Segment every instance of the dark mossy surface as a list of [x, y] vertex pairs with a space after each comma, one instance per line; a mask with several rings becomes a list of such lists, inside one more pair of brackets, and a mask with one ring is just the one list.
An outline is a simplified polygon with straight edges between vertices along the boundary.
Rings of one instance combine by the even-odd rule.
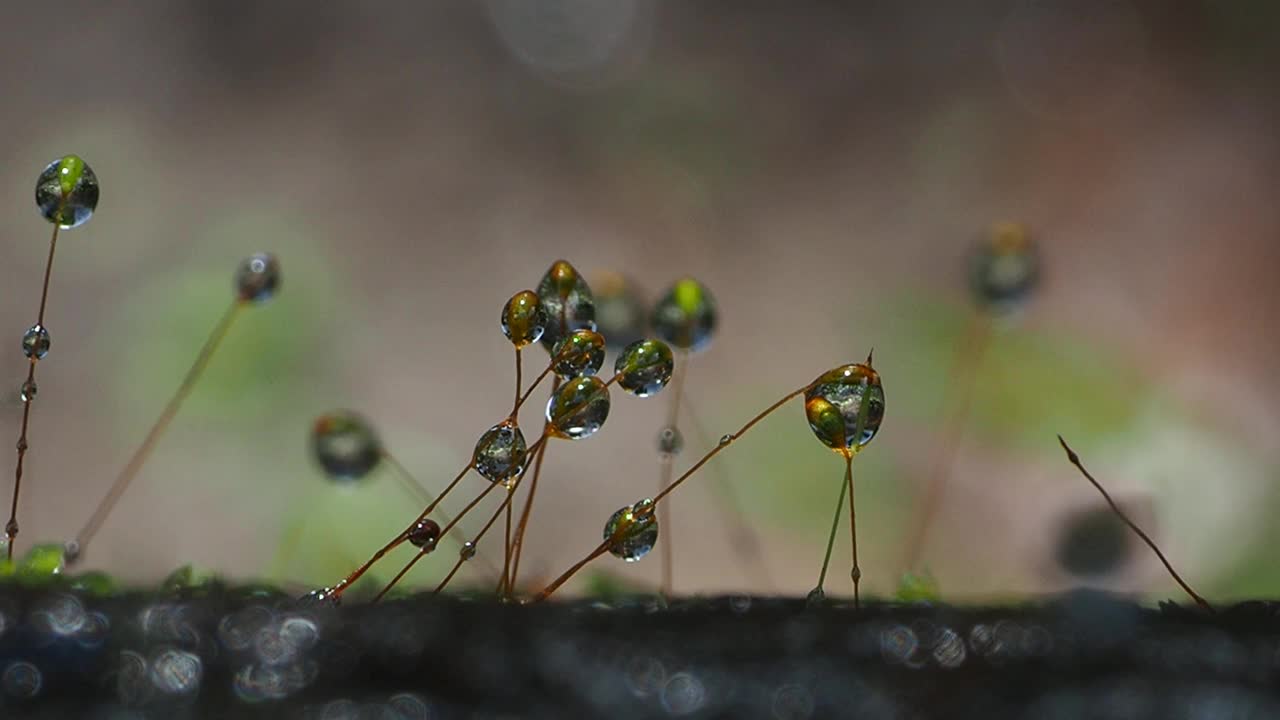
[[412, 597], [371, 605], [315, 606], [266, 588], [201, 587], [103, 597], [11, 585], [0, 588], [0, 709], [5, 717], [245, 717], [469, 718], [473, 717], [994, 718], [1248, 718], [1280, 717], [1280, 604], [1247, 602], [1210, 614], [1171, 604], [1153, 608], [1094, 594], [1075, 594], [1013, 608], [867, 604], [860, 611], [840, 602], [813, 607], [798, 599], [747, 597], [693, 598], [664, 603], [651, 597], [518, 606], [481, 599]]

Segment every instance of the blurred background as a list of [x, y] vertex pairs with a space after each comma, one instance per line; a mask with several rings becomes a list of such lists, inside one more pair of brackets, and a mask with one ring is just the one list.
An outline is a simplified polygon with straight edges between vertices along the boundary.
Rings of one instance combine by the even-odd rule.
[[[102, 4], [76, 0], [9, 9], [0, 32], [1, 325], [11, 333], [0, 435], [17, 438], [25, 366], [17, 338], [35, 318], [49, 231], [31, 199], [37, 174], [63, 153], [84, 156], [103, 185], [97, 214], [60, 239], [47, 319], [53, 348], [40, 368], [20, 514], [22, 547], [75, 534], [154, 419], [231, 297], [231, 274], [243, 255], [270, 249], [285, 268], [281, 296], [241, 318], [210, 370], [83, 561], [130, 582], [155, 581], [183, 562], [226, 575], [310, 585], [333, 582], [412, 520], [418, 505], [384, 469], [355, 487], [327, 482], [306, 453], [311, 419], [332, 408], [354, 408], [374, 420], [388, 448], [432, 489], [443, 487], [510, 403], [512, 353], [496, 322], [503, 303], [563, 256], [592, 278], [621, 271], [651, 303], [679, 276], [695, 275], [713, 291], [721, 312], [715, 341], [688, 364], [687, 408], [705, 436], [686, 423], [678, 471], [779, 396], [874, 347], [888, 402], [881, 433], [855, 463], [864, 593], [892, 594], [933, 460], [948, 434], [948, 408], [970, 383], [973, 400], [921, 558], [949, 600], [1011, 599], [1083, 584], [1158, 596], [1177, 590], [1151, 555], [1107, 520], [1099, 496], [1065, 460], [1054, 435], [1061, 432], [1199, 590], [1215, 599], [1280, 592], [1279, 531], [1278, 299], [1280, 6], [1267, 1], [998, 0], [967, 2], [700, 2], [565, 0], [416, 3], [182, 0]], [[676, 591], [807, 592], [813, 584], [844, 467], [808, 431], [799, 401], [771, 417], [672, 497]], [[536, 588], [595, 546], [611, 512], [656, 491], [658, 434], [669, 399], [615, 395], [609, 421], [597, 437], [548, 449], [521, 580]], [[993, 221], [1023, 221], [1039, 243], [1043, 280], [1015, 320], [998, 325], [978, 362], [956, 362], [978, 314], [968, 288], [968, 257]], [[658, 582], [658, 553], [633, 566], [607, 557], [591, 568], [645, 588]], [[432, 587], [456, 556], [450, 549], [417, 566], [408, 582]], [[840, 532], [828, 593], [849, 593], [847, 531]], [[455, 511], [486, 482], [473, 476], [448, 505]], [[545, 362], [537, 347], [527, 354], [526, 378]], [[476, 563], [464, 579], [491, 586]], [[502, 564], [495, 535], [481, 549]], [[523, 417], [536, 428], [539, 399]]]

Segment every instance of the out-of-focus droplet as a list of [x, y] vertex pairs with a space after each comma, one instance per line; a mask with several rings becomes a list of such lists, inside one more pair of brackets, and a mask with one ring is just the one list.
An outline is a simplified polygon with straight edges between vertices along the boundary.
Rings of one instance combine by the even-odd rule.
[[651, 320], [652, 328], [656, 335], [674, 347], [694, 351], [704, 349], [712, 339], [718, 321], [716, 304], [709, 290], [694, 278], [685, 278], [676, 282], [655, 306]]
[[25, 661], [15, 661], [8, 663], [0, 677], [0, 685], [6, 695], [19, 700], [25, 700], [33, 698], [39, 694], [43, 686], [43, 679], [41, 671], [33, 664]]
[[234, 276], [234, 285], [237, 296], [241, 302], [263, 303], [272, 298], [279, 290], [281, 279], [280, 265], [278, 259], [271, 253], [256, 253], [242, 260]]
[[915, 572], [907, 571], [901, 576], [895, 595], [895, 599], [905, 603], [938, 602], [940, 598], [940, 588], [934, 576], [927, 571]]
[[806, 598], [807, 604], [811, 606], [823, 603], [826, 599], [825, 592], [821, 587], [815, 587], [807, 594]]
[[591, 289], [575, 268], [565, 260], [557, 260], [548, 270], [540, 282], [536, 292], [546, 316], [546, 327], [540, 341], [545, 349], [554, 354], [554, 349], [561, 339], [576, 330], [582, 329], [595, 330], [595, 306]]
[[580, 329], [574, 331], [557, 343], [553, 353], [553, 368], [555, 373], [563, 379], [596, 374], [603, 365], [605, 354], [605, 338], [594, 330]]
[[1040, 264], [1038, 252], [1027, 229], [1019, 223], [1003, 222], [992, 226], [986, 238], [975, 248], [970, 265], [970, 286], [977, 303], [989, 312], [1003, 314], [1018, 310], [1034, 292], [1040, 278]]
[[684, 443], [683, 436], [677, 427], [672, 426], [668, 426], [661, 429], [658, 434], [658, 448], [659, 452], [670, 455], [677, 455], [682, 451]]
[[610, 270], [593, 275], [591, 285], [594, 294], [597, 329], [605, 338], [610, 349], [619, 350], [645, 337], [648, 319], [647, 306], [635, 284], [625, 275]]
[[546, 416], [552, 432], [558, 437], [576, 440], [588, 437], [596, 433], [607, 419], [610, 408], [610, 400], [607, 386], [597, 377], [587, 376], [570, 380], [560, 387], [547, 403]]
[[71, 580], [69, 590], [96, 597], [109, 597], [119, 593], [119, 587], [114, 578], [104, 572], [96, 571], [90, 571], [74, 576]]
[[35, 193], [35, 198], [43, 218], [65, 229], [74, 228], [86, 222], [95, 211], [99, 198], [99, 185], [95, 173], [79, 156], [67, 155], [49, 164], [38, 178]]
[[465, 541], [459, 552], [460, 558], [464, 561], [470, 560], [474, 558], [477, 551], [475, 543], [472, 541]]
[[608, 550], [614, 556], [629, 562], [637, 561], [646, 555], [657, 543], [659, 528], [654, 511], [654, 502], [649, 499], [644, 499], [631, 506], [621, 508], [610, 517], [603, 530], [603, 539], [609, 541]]
[[20, 390], [20, 399], [24, 402], [30, 402], [36, 397], [38, 390], [37, 384], [34, 381], [28, 380], [22, 383]]
[[47, 328], [40, 324], [34, 324], [23, 335], [22, 345], [23, 351], [26, 357], [38, 360], [46, 356], [50, 347], [50, 337]]
[[63, 545], [58, 543], [46, 543], [33, 546], [16, 566], [15, 571], [15, 578], [21, 582], [32, 584], [41, 584], [49, 582], [62, 573], [64, 565]]
[[500, 320], [502, 331], [516, 348], [522, 348], [540, 339], [546, 330], [547, 316], [537, 294], [529, 289], [514, 294], [504, 306]]
[[347, 482], [358, 480], [364, 477], [378, 465], [382, 456], [382, 447], [379, 439], [371, 424], [363, 417], [353, 412], [343, 410], [329, 413], [318, 418], [313, 425], [310, 441], [312, 454], [326, 474], [333, 480]]
[[426, 552], [434, 550], [441, 533], [441, 528], [435, 521], [428, 518], [424, 518], [416, 522], [413, 527], [408, 533], [408, 539], [410, 543]]
[[646, 397], [656, 394], [670, 381], [674, 368], [674, 360], [670, 348], [662, 341], [650, 339], [635, 342], [627, 346], [619, 355], [615, 363], [615, 373], [620, 376], [618, 383], [624, 390], [639, 397]]
[[[1124, 567], [1131, 557], [1133, 544], [1131, 532], [1109, 507], [1097, 506], [1072, 512], [1063, 519], [1059, 528], [1055, 551], [1055, 560], [1063, 570], [1079, 578], [1100, 578], [1116, 572]], [[1151, 530], [1149, 522], [1146, 527]]]
[[527, 453], [527, 445], [522, 432], [515, 422], [509, 419], [492, 427], [483, 434], [475, 446], [473, 456], [473, 466], [482, 476], [493, 482], [503, 482], [519, 475], [524, 470]]
[[[849, 364], [834, 369], [820, 376], [805, 393], [805, 412], [810, 427], [818, 439], [834, 451], [847, 455], [855, 454], [875, 437], [883, 418], [885, 402], [880, 376], [868, 363]], [[861, 423], [861, 437], [856, 436], [864, 395], [866, 399], [865, 415]]]
[[326, 587], [314, 590], [304, 595], [297, 600], [297, 605], [304, 608], [315, 607], [315, 608], [328, 607], [337, 607], [340, 603], [340, 595], [331, 588]]

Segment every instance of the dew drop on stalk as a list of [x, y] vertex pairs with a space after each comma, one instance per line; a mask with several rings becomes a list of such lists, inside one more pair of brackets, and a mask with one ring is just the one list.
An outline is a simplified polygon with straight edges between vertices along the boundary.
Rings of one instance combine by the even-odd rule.
[[276, 257], [269, 253], [256, 253], [242, 260], [234, 276], [234, 285], [237, 296], [241, 302], [264, 303], [278, 292], [281, 279], [280, 266]]
[[672, 426], [668, 426], [661, 429], [658, 434], [658, 448], [659, 452], [669, 455], [677, 455], [682, 451], [684, 443], [682, 434], [677, 427]]
[[520, 474], [525, 467], [527, 452], [527, 445], [521, 430], [516, 423], [508, 419], [492, 427], [483, 434], [475, 446], [473, 457], [473, 466], [482, 476], [493, 482], [501, 482], [506, 481]]
[[717, 308], [713, 297], [706, 287], [693, 278], [685, 278], [676, 282], [658, 302], [653, 311], [651, 325], [656, 335], [674, 347], [687, 350], [698, 351], [705, 348], [711, 340], [717, 325]]
[[597, 329], [605, 337], [610, 349], [619, 350], [645, 337], [647, 322], [647, 307], [636, 286], [626, 275], [612, 271], [604, 271], [593, 275], [591, 285], [594, 297]]
[[95, 173], [82, 159], [74, 155], [67, 155], [49, 164], [39, 176], [35, 190], [35, 199], [42, 216], [47, 220], [65, 229], [73, 228], [83, 224], [91, 217], [96, 208], [99, 198], [99, 185]]
[[40, 324], [34, 324], [23, 335], [22, 345], [23, 351], [26, 357], [38, 360], [46, 356], [50, 348], [50, 336], [47, 328]]
[[609, 388], [596, 376], [586, 376], [569, 380], [552, 396], [547, 405], [546, 418], [551, 427], [552, 433], [558, 437], [575, 440], [589, 437], [598, 431], [607, 418], [610, 408]]
[[429, 552], [434, 549], [441, 533], [441, 528], [435, 521], [427, 518], [418, 521], [408, 533], [408, 541], [425, 552]]
[[553, 370], [559, 376], [566, 379], [580, 376], [595, 375], [603, 365], [605, 354], [605, 338], [594, 330], [580, 329], [559, 340], [553, 352]]
[[20, 388], [20, 397], [23, 402], [29, 402], [33, 400], [38, 392], [38, 385], [33, 381], [28, 380], [23, 382]]
[[504, 306], [500, 320], [503, 333], [516, 348], [522, 348], [541, 339], [547, 327], [547, 316], [537, 294], [530, 290], [524, 290], [513, 295]]
[[459, 556], [463, 561], [467, 561], [473, 559], [477, 552], [475, 543], [469, 540], [464, 542], [459, 551]]
[[1027, 228], [1020, 223], [1003, 222], [992, 225], [985, 239], [975, 248], [970, 263], [970, 286], [977, 303], [986, 310], [998, 314], [1008, 313], [1021, 307], [1035, 290], [1040, 276], [1040, 263], [1037, 249]]
[[566, 261], [558, 260], [551, 266], [543, 277], [536, 291], [547, 319], [546, 328], [540, 341], [549, 352], [553, 352], [558, 342], [569, 333], [581, 329], [596, 330], [594, 300], [590, 287], [574, 267]]
[[634, 562], [645, 556], [656, 545], [659, 529], [654, 510], [654, 502], [650, 499], [644, 499], [631, 506], [621, 508], [610, 517], [603, 530], [603, 539], [609, 542], [608, 551], [616, 557], [628, 562]]
[[615, 363], [615, 373], [620, 376], [618, 383], [624, 390], [639, 397], [647, 397], [655, 394], [664, 388], [671, 379], [674, 368], [674, 359], [670, 346], [659, 340], [647, 339], [634, 342], [626, 347], [619, 355]]
[[[881, 424], [884, 412], [884, 394], [880, 377], [869, 363], [846, 364], [821, 375], [805, 393], [805, 412], [810, 427], [819, 440], [834, 451], [847, 455], [855, 454], [875, 436]], [[855, 436], [859, 422], [859, 415], [865, 394], [867, 405], [860, 438]]]
[[324, 472], [333, 480], [347, 482], [358, 480], [364, 477], [378, 465], [383, 454], [380, 441], [370, 423], [358, 414], [348, 411], [335, 411], [322, 416], [313, 423], [310, 443], [312, 454]]

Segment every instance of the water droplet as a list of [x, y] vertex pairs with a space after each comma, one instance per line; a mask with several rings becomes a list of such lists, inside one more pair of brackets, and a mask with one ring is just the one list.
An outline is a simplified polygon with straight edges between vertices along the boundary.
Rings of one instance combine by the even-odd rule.
[[594, 275], [591, 284], [594, 296], [597, 329], [606, 339], [609, 349], [619, 349], [644, 338], [647, 322], [647, 307], [636, 286], [629, 278], [617, 272], [604, 271]]
[[42, 359], [48, 354], [50, 346], [50, 337], [46, 327], [40, 324], [35, 324], [30, 327], [23, 336], [22, 345], [23, 351], [27, 358]]
[[39, 176], [35, 191], [35, 198], [43, 218], [65, 229], [77, 227], [89, 219], [96, 208], [99, 198], [99, 186], [95, 173], [82, 159], [74, 155], [67, 155], [49, 164]]
[[1021, 307], [1034, 291], [1039, 279], [1039, 259], [1037, 250], [1027, 229], [1019, 223], [1003, 222], [992, 226], [986, 238], [975, 250], [970, 262], [970, 285], [976, 300], [985, 309], [998, 314], [1008, 313]]
[[904, 572], [899, 582], [895, 597], [898, 601], [908, 603], [932, 603], [940, 600], [940, 588], [932, 574], [927, 571], [923, 571], [919, 573], [911, 572]]
[[628, 562], [634, 562], [645, 556], [657, 542], [659, 529], [657, 520], [653, 513], [653, 501], [645, 499], [632, 506], [621, 508], [610, 517], [603, 530], [603, 539], [610, 542], [608, 549], [611, 554]]
[[262, 303], [270, 299], [278, 292], [281, 280], [280, 266], [276, 257], [269, 253], [255, 253], [242, 261], [238, 267], [234, 277], [234, 285], [237, 296], [241, 302]]
[[575, 268], [567, 261], [557, 260], [548, 270], [539, 283], [537, 294], [547, 319], [546, 329], [540, 340], [544, 347], [551, 353], [562, 338], [577, 329], [595, 329], [595, 312], [594, 299], [590, 288]]
[[43, 683], [41, 671], [33, 664], [23, 661], [14, 661], [7, 666], [0, 678], [0, 684], [3, 688], [5, 693], [11, 697], [19, 699], [29, 699], [35, 697], [41, 690]]
[[580, 329], [574, 331], [556, 344], [553, 354], [553, 369], [558, 376], [566, 379], [580, 376], [595, 375], [603, 365], [605, 354], [605, 338], [594, 330]]
[[604, 382], [593, 376], [588, 376], [569, 380], [550, 398], [546, 410], [546, 417], [553, 433], [558, 437], [575, 440], [589, 437], [598, 431], [608, 417], [610, 406], [609, 392]]
[[677, 455], [682, 451], [684, 443], [683, 437], [678, 428], [670, 426], [661, 429], [658, 434], [658, 448], [659, 452], [670, 455]]
[[441, 528], [435, 521], [428, 518], [424, 518], [418, 521], [408, 533], [408, 539], [410, 543], [426, 552], [434, 550], [441, 533]]
[[[810, 427], [819, 440], [832, 449], [843, 454], [855, 454], [876, 435], [883, 417], [885, 401], [880, 376], [869, 364], [848, 364], [829, 371], [818, 378], [805, 393], [805, 411]], [[865, 394], [867, 405], [860, 438], [855, 438]]]
[[20, 390], [20, 397], [23, 402], [30, 402], [36, 397], [38, 390], [37, 384], [34, 381], [28, 380], [22, 383]]
[[151, 662], [150, 675], [153, 684], [163, 692], [173, 694], [185, 694], [198, 692], [203, 674], [203, 664], [200, 657], [191, 652], [175, 649], [166, 649], [157, 654]]
[[63, 546], [63, 553], [66, 564], [71, 565], [75, 563], [79, 560], [81, 552], [81, 546], [79, 542], [73, 539], [65, 542]]
[[623, 389], [639, 397], [648, 397], [662, 390], [671, 379], [675, 367], [672, 352], [667, 344], [659, 340], [647, 339], [634, 342], [626, 347], [619, 355], [615, 363], [615, 373], [621, 376], [618, 383]]
[[826, 600], [825, 591], [820, 587], [815, 587], [807, 594], [806, 599], [808, 605], [812, 606], [822, 604]]
[[473, 466], [482, 476], [493, 482], [502, 482], [519, 475], [524, 469], [527, 452], [526, 442], [521, 430], [515, 422], [509, 419], [492, 427], [483, 434], [475, 446], [473, 456]]
[[460, 558], [465, 562], [474, 558], [477, 552], [475, 543], [472, 541], [466, 541], [460, 549], [459, 554]]
[[311, 436], [311, 451], [325, 473], [333, 480], [347, 482], [363, 478], [379, 464], [382, 456], [381, 444], [370, 423], [361, 416], [351, 411], [340, 410], [326, 414], [317, 419], [313, 425]]
[[537, 294], [530, 290], [524, 290], [513, 295], [504, 306], [500, 320], [503, 333], [517, 348], [522, 348], [540, 339], [546, 330], [547, 316]]
[[730, 444], [734, 439], [733, 434], [726, 434], [721, 436], [719, 440], [719, 446], [726, 446]]
[[860, 582], [862, 575], [860, 568], [856, 567], [852, 567], [850, 572], [850, 576], [852, 581], [856, 583]]
[[64, 567], [63, 545], [55, 543], [46, 543], [33, 546], [16, 566], [15, 573], [16, 578], [21, 582], [38, 585], [50, 582], [61, 573]]
[[314, 607], [337, 607], [340, 602], [340, 595], [331, 588], [326, 587], [314, 590], [300, 597], [297, 602], [298, 606], [303, 608]]
[[[119, 594], [119, 587], [115, 580], [108, 574], [98, 571], [90, 571], [78, 575], [72, 578], [69, 588], [76, 592], [95, 597], [109, 597]], [[71, 564], [69, 559], [67, 565]]]
[[676, 282], [654, 308], [651, 322], [654, 332], [662, 339], [674, 347], [695, 351], [705, 348], [712, 338], [717, 324], [717, 313], [716, 304], [709, 290], [695, 279], [685, 278]]

